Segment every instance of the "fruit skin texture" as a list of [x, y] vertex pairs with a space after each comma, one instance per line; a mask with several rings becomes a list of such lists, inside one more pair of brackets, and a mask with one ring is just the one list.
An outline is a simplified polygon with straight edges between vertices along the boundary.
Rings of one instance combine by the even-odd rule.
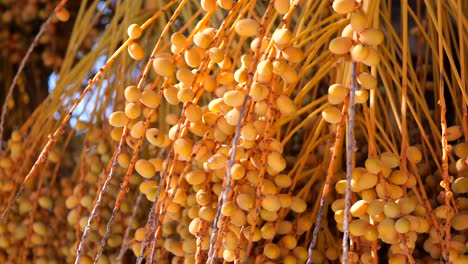
[[336, 107], [328, 107], [322, 111], [322, 118], [327, 122], [333, 124], [340, 122], [341, 118], [341, 111]]
[[353, 0], [336, 0], [334, 1], [333, 2], [332, 7], [334, 11], [340, 14], [345, 14], [349, 13], [353, 11], [356, 5], [355, 1]]
[[366, 72], [362, 72], [357, 76], [357, 80], [361, 87], [367, 89], [375, 89], [377, 86], [377, 80], [370, 74]]
[[222, 8], [226, 10], [230, 10], [233, 6], [234, 5], [233, 0], [217, 0], [218, 5]]
[[461, 127], [462, 126], [454, 125], [456, 126], [451, 126], [447, 128], [446, 135], [448, 141], [453, 141], [458, 139], [463, 135], [463, 131]]
[[368, 28], [361, 32], [359, 39], [362, 42], [368, 45], [376, 46], [382, 43], [384, 39], [384, 35], [382, 31], [378, 29], [370, 28]]
[[295, 111], [296, 113], [297, 108], [293, 101], [287, 96], [285, 95], [280, 95], [277, 99], [277, 101], [276, 101], [279, 111], [284, 115], [289, 115], [294, 114]]
[[458, 193], [456, 194], [467, 193], [468, 191], [468, 178], [464, 177], [462, 177], [454, 180], [454, 181], [451, 185], [451, 190], [452, 188], [453, 192]]
[[164, 77], [169, 77], [173, 75], [175, 71], [175, 67], [168, 59], [164, 58], [155, 58], [153, 62], [153, 67], [156, 73]]
[[178, 47], [182, 47], [186, 44], [187, 38], [181, 33], [177, 32], [171, 35], [171, 43], [176, 46]]
[[113, 112], [109, 117], [109, 123], [114, 127], [122, 127], [126, 124], [129, 119], [128, 118], [123, 111], [115, 111], [117, 112]]
[[151, 162], [150, 162], [147, 160], [141, 159], [137, 161], [135, 165], [135, 169], [141, 176], [145, 178], [149, 178], [153, 177], [156, 171], [154, 167]]
[[369, 51], [368, 55], [362, 62], [368, 66], [372, 67], [377, 66], [380, 62], [380, 56], [378, 52], [375, 48], [369, 47]]
[[268, 195], [266, 196], [265, 196], [261, 203], [262, 207], [269, 211], [274, 212], [278, 211], [280, 208], [280, 202], [278, 197], [274, 195]]
[[138, 43], [134, 42], [128, 46], [128, 51], [130, 56], [134, 59], [138, 61], [139, 60], [143, 59], [145, 54], [143, 48]]
[[290, 1], [288, 0], [275, 0], [274, 5], [275, 10], [280, 14], [283, 15], [287, 13], [289, 11], [290, 7]]
[[369, 97], [369, 92], [368, 94], [367, 90], [361, 89], [362, 90], [357, 90], [355, 93], [355, 104], [362, 104], [366, 103]]
[[292, 34], [289, 30], [285, 28], [280, 28], [282, 29], [278, 29], [273, 33], [272, 38], [275, 43], [276, 44], [281, 46], [286, 45], [290, 42], [292, 38]]
[[127, 33], [130, 38], [137, 39], [142, 35], [142, 31], [140, 26], [137, 24], [133, 24], [129, 26], [127, 30]]
[[236, 199], [237, 205], [242, 209], [246, 211], [248, 211], [254, 208], [255, 206], [255, 197], [254, 199], [253, 195], [247, 194], [239, 194]]
[[350, 233], [354, 236], [363, 236], [366, 232], [368, 228], [369, 224], [368, 221], [360, 219], [356, 219], [356, 220], [351, 221], [349, 225], [349, 229]]
[[204, 11], [208, 12], [214, 9], [215, 7], [216, 9], [216, 0], [201, 0], [201, 6]]
[[368, 206], [368, 202], [364, 200], [359, 200], [352, 205], [350, 209], [350, 212], [352, 216], [357, 217], [363, 216], [366, 212], [367, 206]]
[[277, 259], [280, 255], [280, 248], [276, 245], [272, 243], [268, 243], [270, 244], [266, 244], [264, 248], [264, 252], [265, 256], [266, 256], [271, 259]]
[[468, 229], [468, 214], [466, 213], [462, 213], [455, 215], [451, 220], [451, 227], [456, 230], [461, 231]]
[[356, 179], [352, 179], [351, 186], [354, 192], [355, 191], [359, 191], [371, 188], [375, 186], [378, 182], [378, 176], [375, 174], [368, 172], [366, 172]]
[[395, 224], [395, 228], [398, 233], [405, 233], [409, 232], [410, 228], [410, 221], [406, 218], [401, 218], [397, 220]]
[[385, 167], [391, 168], [395, 168], [400, 165], [400, 160], [399, 155], [396, 154], [391, 152], [385, 152], [380, 155], [380, 158], [383, 163]]
[[343, 55], [345, 54], [351, 49], [352, 45], [352, 39], [347, 37], [337, 37], [330, 41], [329, 48], [329, 50], [333, 53], [337, 55]]
[[240, 91], [227, 91], [223, 96], [223, 101], [228, 105], [234, 107], [241, 106], [244, 100], [244, 94]]
[[344, 85], [340, 84], [333, 84], [329, 87], [328, 92], [328, 101], [332, 104], [337, 104], [342, 103], [345, 99], [348, 93], [348, 90]]
[[379, 159], [375, 158], [368, 158], [365, 162], [365, 166], [368, 172], [375, 174], [377, 174], [381, 171], [383, 166], [381, 161]]
[[356, 44], [351, 50], [351, 56], [353, 60], [357, 62], [361, 62], [365, 60], [367, 57], [369, 53], [369, 48], [361, 44]]
[[357, 32], [361, 32], [362, 31], [366, 28], [367, 24], [367, 19], [366, 15], [362, 12], [358, 11], [360, 12], [353, 12], [350, 17], [350, 24], [353, 30]]
[[141, 95], [140, 102], [146, 106], [150, 108], [154, 108], [158, 107], [161, 101], [161, 97], [155, 92], [146, 90], [148, 91], [144, 91]]
[[63, 7], [56, 11], [55, 15], [59, 21], [63, 22], [67, 22], [68, 21], [70, 17], [70, 13], [67, 9]]
[[255, 36], [258, 32], [259, 28], [259, 24], [256, 20], [248, 18], [237, 21], [234, 28], [237, 34], [244, 37], [248, 37]]
[[286, 162], [282, 156], [279, 152], [274, 151], [267, 156], [267, 164], [273, 169], [278, 172], [280, 172], [286, 168]]
[[125, 106], [125, 114], [126, 114], [128, 118], [133, 119], [137, 118], [141, 113], [141, 111], [140, 106], [134, 103], [130, 103]]
[[133, 103], [139, 100], [140, 98], [140, 90], [135, 86], [129, 86], [125, 89], [124, 94], [124, 95], [126, 99], [128, 102]]

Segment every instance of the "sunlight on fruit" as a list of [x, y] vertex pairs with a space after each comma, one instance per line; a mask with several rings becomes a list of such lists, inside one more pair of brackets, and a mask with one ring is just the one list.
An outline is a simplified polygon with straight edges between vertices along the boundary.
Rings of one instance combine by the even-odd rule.
[[268, 1], [198, 0], [150, 1], [146, 0], [90, 1], [20, 1], [0, 0], [0, 37], [2, 72], [0, 139], [0, 263], [289, 263], [468, 263], [468, 176], [467, 1], [272, 0]]

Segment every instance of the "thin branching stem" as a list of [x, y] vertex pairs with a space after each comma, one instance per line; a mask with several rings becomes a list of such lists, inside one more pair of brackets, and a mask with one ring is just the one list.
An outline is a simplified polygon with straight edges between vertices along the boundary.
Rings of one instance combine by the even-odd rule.
[[343, 139], [343, 131], [345, 122], [347, 115], [349, 103], [350, 96], [348, 95], [344, 103], [342, 110], [342, 115], [335, 134], [335, 141], [332, 148], [332, 153], [328, 169], [327, 174], [322, 190], [320, 201], [319, 209], [317, 213], [316, 220], [313, 231], [312, 239], [309, 245], [308, 250], [308, 257], [307, 264], [311, 264], [313, 259], [313, 251], [317, 243], [318, 238], [318, 234], [321, 228], [321, 223], [326, 202], [326, 200], [331, 190], [331, 183], [339, 153], [340, 153], [340, 147], [342, 143]]
[[344, 232], [342, 241], [343, 255], [343, 263], [348, 263], [349, 239], [349, 231], [348, 227], [349, 223], [349, 217], [350, 215], [349, 210], [351, 207], [351, 199], [352, 195], [351, 190], [351, 176], [353, 167], [352, 160], [352, 155], [356, 148], [354, 139], [353, 135], [355, 120], [355, 101], [356, 81], [356, 62], [352, 62], [352, 71], [350, 89], [350, 94], [348, 116], [348, 123], [346, 131], [346, 140], [347, 144], [346, 151], [346, 183], [345, 204], [343, 230]]
[[115, 166], [117, 165], [117, 157], [121, 152], [123, 148], [126, 137], [127, 139], [128, 129], [125, 125], [122, 136], [120, 140], [117, 148], [114, 153], [113, 157], [111, 161], [111, 167], [105, 179], [102, 189], [98, 194], [94, 203], [83, 232], [75, 254], [75, 259], [74, 263], [76, 264], [80, 263], [80, 260], [83, 254], [85, 253], [84, 250], [85, 245], [88, 234], [91, 229], [92, 220], [96, 217], [104, 195], [109, 185], [111, 180], [114, 173]]

